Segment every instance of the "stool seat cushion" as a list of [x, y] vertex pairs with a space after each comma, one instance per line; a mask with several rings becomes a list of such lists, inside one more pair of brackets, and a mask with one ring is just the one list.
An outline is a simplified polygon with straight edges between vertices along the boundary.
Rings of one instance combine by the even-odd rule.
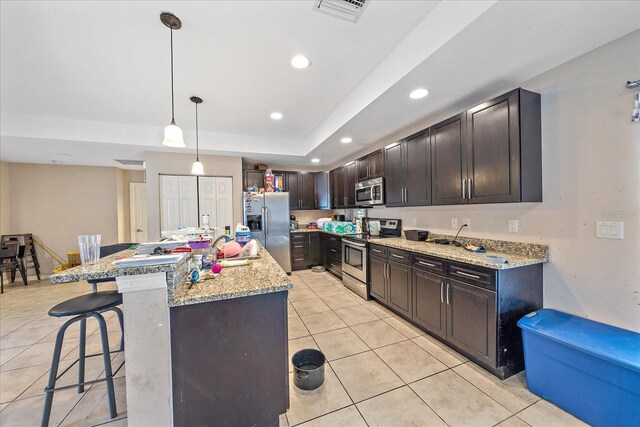
[[51, 316], [57, 317], [72, 316], [91, 312], [100, 311], [122, 304], [122, 295], [115, 290], [110, 290], [86, 294], [64, 301], [51, 308], [48, 313]]

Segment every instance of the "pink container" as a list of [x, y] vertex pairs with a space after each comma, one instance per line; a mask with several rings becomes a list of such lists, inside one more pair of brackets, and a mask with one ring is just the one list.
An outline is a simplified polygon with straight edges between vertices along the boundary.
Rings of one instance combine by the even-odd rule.
[[205, 240], [201, 241], [189, 241], [188, 244], [192, 249], [206, 249], [210, 247], [211, 241], [209, 240]]

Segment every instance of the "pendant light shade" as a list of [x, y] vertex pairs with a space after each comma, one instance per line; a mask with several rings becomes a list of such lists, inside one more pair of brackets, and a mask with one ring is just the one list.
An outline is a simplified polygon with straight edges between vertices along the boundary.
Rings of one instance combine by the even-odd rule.
[[192, 164], [191, 174], [198, 175], [204, 175], [204, 171], [203, 164], [198, 160], [197, 160]]
[[180, 148], [185, 147], [182, 130], [175, 124], [174, 103], [174, 95], [173, 48], [173, 31], [181, 28], [181, 21], [174, 15], [164, 11], [160, 16], [161, 22], [170, 29], [171, 38], [170, 39], [171, 75], [171, 102], [172, 116], [171, 123], [165, 128], [164, 135], [163, 145], [170, 147]]
[[178, 148], [185, 147], [182, 130], [175, 124], [175, 121], [172, 121], [172, 123], [165, 127], [163, 145], [170, 147], [174, 147]]
[[199, 140], [198, 117], [198, 104], [203, 103], [202, 99], [196, 96], [192, 96], [190, 99], [195, 105], [195, 114], [196, 136], [196, 161], [192, 164], [191, 174], [198, 175], [204, 175], [204, 171], [203, 164], [199, 160]]

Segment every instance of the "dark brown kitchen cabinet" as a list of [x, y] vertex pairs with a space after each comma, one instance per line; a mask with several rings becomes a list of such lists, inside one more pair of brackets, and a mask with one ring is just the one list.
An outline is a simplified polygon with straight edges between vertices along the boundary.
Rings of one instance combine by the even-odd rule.
[[254, 187], [257, 189], [264, 186], [264, 171], [258, 170], [243, 170], [243, 189], [247, 190]]
[[370, 294], [381, 302], [386, 303], [387, 299], [387, 291], [386, 268], [387, 263], [385, 258], [374, 256], [369, 257], [369, 267], [370, 271], [369, 275], [370, 279]]
[[542, 201], [541, 156], [541, 128], [540, 95], [521, 89], [517, 89], [472, 108], [467, 111], [467, 155], [468, 161], [467, 182], [468, 188], [467, 197], [469, 203], [536, 202]]
[[342, 166], [334, 169], [330, 172], [330, 184], [332, 195], [333, 200], [332, 205], [333, 208], [343, 208], [346, 206], [345, 193], [345, 168], [346, 167]]
[[313, 172], [306, 172], [286, 171], [286, 189], [289, 193], [290, 210], [303, 209], [315, 209], [315, 199], [314, 176]]
[[386, 188], [385, 192], [386, 206], [415, 206], [431, 204], [431, 169], [430, 146], [428, 139], [428, 130], [424, 130], [409, 137], [405, 140], [385, 147], [385, 174]]
[[447, 315], [447, 330], [446, 339], [453, 344], [483, 362], [493, 366], [496, 361], [496, 292], [451, 279], [447, 279], [446, 293]]
[[357, 178], [358, 182], [378, 178], [384, 176], [384, 153], [382, 149], [380, 149], [365, 156], [357, 160], [356, 159], [357, 167]]
[[535, 202], [542, 201], [541, 153], [541, 122], [540, 95], [520, 88], [469, 109], [431, 127], [432, 191], [432, 204], [437, 205], [447, 205], [473, 203]]
[[335, 276], [342, 280], [342, 237], [332, 234], [322, 233], [321, 242], [321, 248], [323, 255], [324, 264], [326, 269]]
[[323, 264], [322, 257], [320, 232], [306, 232], [302, 233], [291, 233], [291, 251], [292, 269], [295, 270], [305, 269], [317, 265]]
[[347, 207], [356, 207], [356, 199], [355, 188], [357, 181], [357, 162], [351, 162], [345, 166], [345, 203]]
[[314, 176], [315, 204], [315, 209], [331, 209], [331, 200], [330, 181], [328, 172], [317, 172], [313, 174]]
[[300, 180], [298, 172], [286, 172], [286, 184], [287, 190], [289, 194], [289, 206], [291, 210], [299, 209], [300, 205]]
[[432, 172], [432, 205], [450, 205], [466, 203], [466, 157], [467, 153], [466, 146], [466, 113], [461, 113], [435, 125], [430, 128]]
[[389, 260], [387, 269], [388, 291], [387, 302], [392, 308], [408, 317], [412, 317], [413, 305], [411, 266], [391, 261]]
[[431, 332], [436, 334], [441, 337], [446, 337], [446, 306], [444, 302], [445, 278], [421, 269], [416, 266], [413, 270], [414, 302], [413, 320]]
[[402, 142], [397, 142], [384, 147], [385, 176], [385, 205], [389, 207], [404, 205], [404, 194], [403, 147]]

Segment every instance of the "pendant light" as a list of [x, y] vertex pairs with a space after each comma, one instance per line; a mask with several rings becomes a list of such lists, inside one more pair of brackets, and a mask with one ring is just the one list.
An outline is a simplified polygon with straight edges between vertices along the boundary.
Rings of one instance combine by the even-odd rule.
[[195, 105], [195, 115], [196, 121], [195, 119], [196, 129], [196, 160], [192, 166], [191, 174], [200, 175], [204, 175], [203, 164], [199, 160], [199, 144], [198, 121], [198, 104], [203, 103], [202, 99], [196, 96], [192, 96], [190, 99]]
[[181, 28], [181, 20], [174, 15], [168, 12], [163, 12], [160, 16], [161, 22], [170, 29], [171, 36], [170, 40], [171, 50], [171, 101], [172, 116], [171, 123], [164, 129], [164, 139], [162, 144], [169, 147], [176, 147], [178, 148], [185, 147], [182, 130], [175, 124], [174, 103], [174, 90], [173, 55], [173, 31]]

